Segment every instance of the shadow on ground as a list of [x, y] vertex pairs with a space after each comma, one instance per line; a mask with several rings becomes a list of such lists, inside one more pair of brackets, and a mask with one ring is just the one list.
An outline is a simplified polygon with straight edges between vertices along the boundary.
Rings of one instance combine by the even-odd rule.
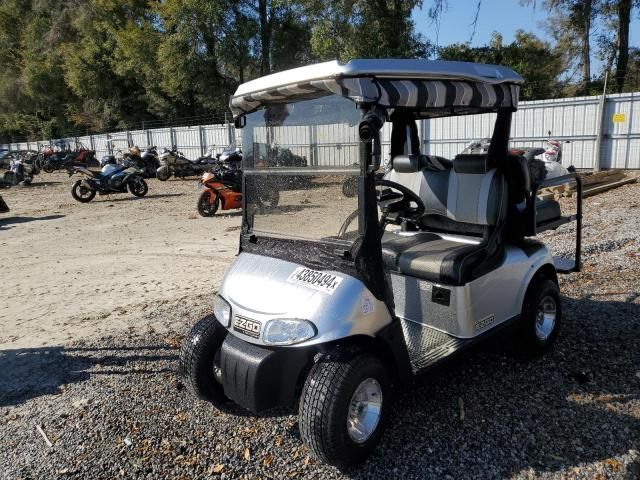
[[84, 381], [95, 375], [119, 375], [157, 373], [171, 370], [164, 367], [158, 368], [153, 362], [178, 359], [174, 348], [163, 345], [150, 345], [131, 347], [122, 346], [89, 348], [53, 346], [47, 347], [0, 350], [0, 407], [17, 405], [42, 395], [60, 393], [63, 385]]
[[[141, 199], [155, 198], [176, 197], [185, 195], [182, 193], [166, 193], [164, 194], [148, 194], [143, 197], [138, 197], [128, 194], [126, 196], [122, 197], [108, 198], [112, 196], [110, 195], [103, 197], [103, 201], [115, 202], [124, 201], [143, 200]], [[112, 195], [118, 195], [117, 193]]]
[[28, 217], [16, 216], [4, 218], [0, 218], [0, 229], [7, 226], [35, 221], [52, 220], [62, 218], [66, 215], [46, 215], [48, 216], [36, 217]]

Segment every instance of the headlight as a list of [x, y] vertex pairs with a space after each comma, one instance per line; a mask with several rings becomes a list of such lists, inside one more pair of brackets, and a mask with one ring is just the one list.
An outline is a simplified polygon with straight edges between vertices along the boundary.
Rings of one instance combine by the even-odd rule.
[[218, 321], [225, 327], [229, 327], [231, 319], [231, 308], [229, 304], [221, 297], [217, 294], [214, 304], [214, 314]]
[[264, 343], [272, 345], [289, 345], [299, 343], [315, 336], [317, 332], [315, 327], [310, 321], [299, 319], [273, 319], [266, 324], [263, 336]]

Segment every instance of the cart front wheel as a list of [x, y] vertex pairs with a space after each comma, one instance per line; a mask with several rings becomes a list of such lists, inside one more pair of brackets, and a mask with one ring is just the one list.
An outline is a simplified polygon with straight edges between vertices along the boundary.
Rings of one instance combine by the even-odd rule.
[[181, 350], [179, 360], [179, 370], [185, 382], [189, 388], [197, 397], [210, 402], [220, 409], [230, 401], [224, 393], [222, 383], [222, 375], [220, 367], [220, 351], [227, 332], [219, 323], [213, 315], [208, 315], [196, 323], [190, 331], [184, 341]]
[[378, 358], [369, 354], [361, 354], [345, 359], [325, 357], [313, 366], [306, 380], [301, 397], [299, 412], [299, 420], [301, 436], [312, 452], [320, 461], [340, 467], [344, 467], [362, 462], [376, 446], [383, 432], [390, 402], [390, 382], [388, 370]]

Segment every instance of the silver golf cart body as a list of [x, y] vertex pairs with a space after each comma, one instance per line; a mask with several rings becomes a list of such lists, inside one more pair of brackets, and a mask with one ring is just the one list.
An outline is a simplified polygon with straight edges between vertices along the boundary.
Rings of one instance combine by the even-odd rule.
[[[503, 255], [484, 273], [466, 278], [455, 272], [441, 273], [449, 267], [463, 271], [459, 258], [445, 268], [448, 253], [481, 244], [482, 237], [454, 232], [396, 231], [385, 233], [381, 246], [390, 245], [391, 267], [386, 269], [392, 290], [393, 307], [371, 291], [361, 279], [330, 268], [317, 270], [299, 262], [248, 252], [243, 249], [227, 272], [218, 293], [230, 305], [231, 319], [225, 326], [231, 335], [249, 344], [273, 348], [274, 343], [264, 340], [269, 322], [279, 319], [303, 319], [313, 326], [316, 334], [303, 341], [278, 348], [297, 349], [363, 336], [373, 338], [396, 319], [400, 321], [413, 374], [421, 371], [498, 326], [519, 317], [530, 280], [544, 268], [555, 278], [554, 260], [546, 247], [538, 242], [530, 248], [505, 244]], [[423, 109], [423, 118], [496, 111], [500, 109], [516, 110], [522, 77], [505, 67], [454, 62], [415, 60], [355, 60], [347, 63], [329, 62], [275, 74], [245, 83], [238, 88], [230, 103], [234, 116], [240, 118], [273, 104], [292, 102], [332, 95], [346, 98], [355, 103], [386, 108], [405, 107]], [[441, 217], [458, 223], [485, 226], [495, 225], [503, 207], [504, 179], [493, 166], [454, 160], [454, 168], [438, 171], [416, 167], [407, 138], [404, 155], [399, 155], [385, 178], [408, 187]], [[251, 150], [243, 143], [243, 152]]]

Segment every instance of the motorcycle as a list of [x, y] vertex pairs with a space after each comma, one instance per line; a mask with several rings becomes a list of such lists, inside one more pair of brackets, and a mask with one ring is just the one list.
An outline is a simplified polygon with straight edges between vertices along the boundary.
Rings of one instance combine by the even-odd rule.
[[117, 193], [125, 193], [128, 191], [136, 197], [142, 197], [146, 195], [148, 191], [148, 187], [142, 175], [142, 172], [134, 166], [130, 165], [118, 165], [113, 156], [106, 156], [101, 163], [102, 168], [99, 172], [91, 170], [82, 166], [75, 166], [71, 175], [78, 173], [86, 177], [75, 182], [72, 186], [71, 192], [74, 199], [82, 203], [90, 202], [97, 194], [103, 195]]
[[200, 185], [205, 188], [198, 198], [197, 205], [197, 209], [199, 214], [204, 217], [213, 217], [220, 207], [224, 210], [238, 209], [242, 207], [242, 171], [228, 169], [222, 166], [219, 166], [211, 172], [205, 172], [200, 180]]
[[239, 168], [241, 164], [242, 160], [242, 150], [238, 147], [234, 145], [229, 145], [220, 153], [216, 155], [217, 160], [224, 163], [229, 165], [232, 168]]
[[82, 143], [76, 142], [73, 150], [70, 144], [62, 142], [52, 147], [50, 146], [44, 148], [38, 157], [37, 162], [38, 167], [48, 173], [63, 169], [71, 170], [73, 166], [78, 164], [88, 166], [96, 164], [95, 151], [87, 149]]
[[151, 178], [156, 177], [156, 171], [160, 165], [157, 150], [156, 146], [148, 147], [142, 153], [139, 148], [134, 146], [128, 149], [128, 151], [121, 154], [120, 163], [127, 161], [132, 164], [142, 172], [144, 178]]
[[[205, 189], [198, 198], [197, 209], [200, 215], [204, 217], [214, 216], [218, 209], [227, 210], [242, 208], [242, 170], [238, 166], [237, 162], [231, 162], [219, 161], [211, 172], [204, 172], [199, 184]], [[257, 195], [257, 203], [262, 207], [270, 207], [277, 206], [279, 199], [279, 190], [274, 186], [264, 185]]]
[[209, 169], [207, 157], [202, 157], [196, 160], [190, 160], [174, 146], [170, 149], [165, 149], [163, 153], [159, 156], [160, 167], [156, 171], [156, 178], [161, 181], [167, 181], [171, 176], [180, 177], [199, 176]]
[[10, 170], [4, 174], [3, 179], [6, 184], [16, 185], [21, 183], [24, 185], [29, 185], [32, 181], [34, 176], [40, 173], [35, 161], [37, 154], [30, 152], [21, 152], [12, 159], [10, 165]]

